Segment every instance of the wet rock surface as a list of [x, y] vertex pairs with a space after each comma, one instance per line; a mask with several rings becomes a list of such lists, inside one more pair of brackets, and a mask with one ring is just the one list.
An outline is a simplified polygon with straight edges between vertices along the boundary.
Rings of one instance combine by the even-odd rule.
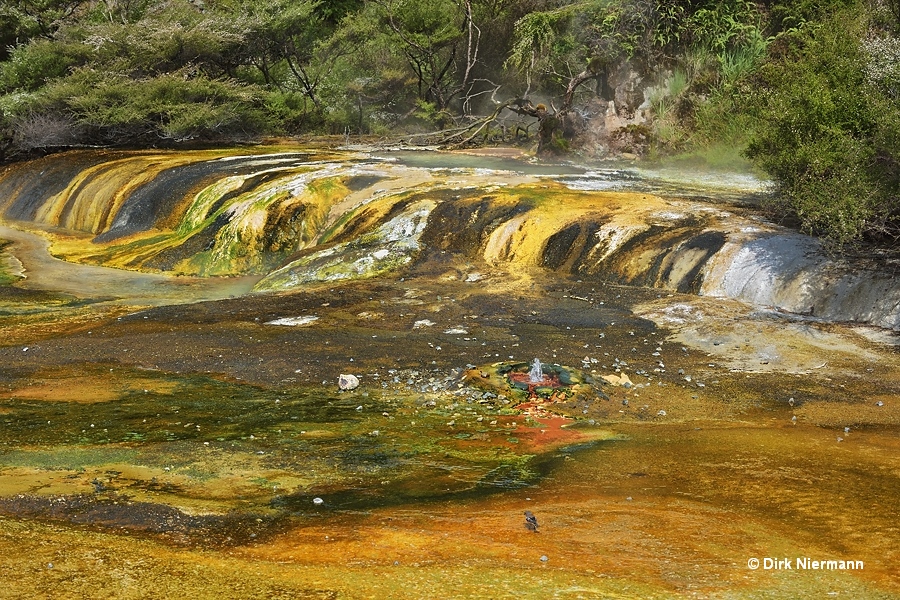
[[[565, 227], [551, 239], [545, 262], [491, 260], [514, 251], [484, 231], [527, 214], [514, 203], [497, 206], [468, 199], [455, 207], [441, 203], [431, 217], [480, 222], [481, 232], [425, 226], [417, 259], [399, 270], [360, 280], [320, 282], [276, 294], [250, 294], [186, 304], [107, 303], [9, 287], [0, 297], [0, 488], [0, 571], [37, 596], [68, 591], [124, 596], [177, 589], [205, 597], [228, 589], [271, 597], [491, 597], [500, 588], [525, 599], [576, 589], [584, 596], [675, 597], [741, 595], [796, 597], [836, 592], [853, 597], [889, 597], [900, 589], [893, 562], [900, 546], [896, 530], [900, 369], [891, 335], [721, 299], [590, 278], [569, 268], [588, 255], [584, 241], [602, 230], [602, 223]], [[864, 559], [862, 573], [803, 573], [780, 579], [746, 569], [748, 557], [786, 554]], [[535, 356], [548, 368], [546, 385], [515, 387], [511, 372], [526, 374]], [[522, 527], [525, 509], [540, 517], [540, 536]], [[721, 240], [682, 248], [700, 258]], [[353, 376], [359, 386], [340, 388], [339, 376]], [[385, 182], [357, 179], [354, 190]], [[673, 278], [661, 261], [654, 272]]]
[[131, 501], [126, 497], [77, 495], [71, 496], [51, 496], [18, 495], [0, 499], [0, 514], [7, 516], [64, 522], [79, 525], [87, 525], [97, 529], [107, 529], [134, 534], [155, 534], [162, 540], [179, 545], [212, 547], [245, 544], [261, 540], [278, 529], [277, 522], [269, 515], [244, 514], [238, 513], [230, 515], [192, 515], [163, 504]]

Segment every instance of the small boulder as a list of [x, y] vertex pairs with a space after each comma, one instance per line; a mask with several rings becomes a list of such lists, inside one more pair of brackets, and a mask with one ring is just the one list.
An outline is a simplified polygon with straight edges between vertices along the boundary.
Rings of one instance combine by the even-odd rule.
[[355, 375], [351, 374], [341, 374], [338, 381], [339, 389], [343, 391], [347, 391], [355, 389], [359, 386], [359, 380]]
[[627, 374], [622, 373], [621, 375], [610, 374], [602, 376], [602, 379], [608, 383], [616, 386], [620, 386], [628, 388], [632, 388], [633, 384]]

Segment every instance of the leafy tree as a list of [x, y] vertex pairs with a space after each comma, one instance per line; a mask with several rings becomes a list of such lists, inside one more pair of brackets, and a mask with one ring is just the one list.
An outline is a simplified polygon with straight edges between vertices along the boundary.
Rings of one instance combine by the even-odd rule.
[[0, 61], [6, 60], [9, 56], [10, 49], [26, 43], [32, 39], [40, 37], [50, 39], [61, 26], [81, 13], [89, 0], [0, 0]]
[[572, 24], [576, 7], [571, 5], [546, 11], [538, 11], [526, 14], [516, 22], [514, 32], [514, 42], [506, 63], [507, 67], [520, 72], [525, 76], [526, 86], [523, 96], [527, 97], [532, 89], [535, 77], [545, 76], [554, 71], [555, 65], [571, 48], [564, 38]]
[[433, 104], [440, 110], [449, 108], [452, 102], [471, 89], [473, 70], [478, 59], [481, 30], [474, 21], [473, 1], [466, 0], [373, 0], [373, 4], [378, 7], [378, 16], [391, 35], [390, 40], [401, 52], [415, 76], [418, 100]]
[[210, 77], [226, 76], [236, 65], [237, 55], [244, 40], [242, 36], [223, 26], [221, 22], [203, 14], [187, 3], [173, 3], [160, 10], [149, 10], [138, 20], [124, 24], [103, 23], [71, 33], [82, 39], [82, 43], [94, 51], [90, 65], [137, 78], [172, 72], [189, 67]]

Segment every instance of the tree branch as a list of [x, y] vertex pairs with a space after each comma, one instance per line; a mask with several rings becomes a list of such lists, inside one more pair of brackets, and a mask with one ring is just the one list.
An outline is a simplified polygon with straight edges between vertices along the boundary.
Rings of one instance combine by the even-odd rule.
[[563, 105], [559, 112], [567, 112], [571, 107], [573, 102], [576, 89], [585, 82], [600, 76], [600, 73], [589, 70], [585, 70], [569, 80], [566, 92], [563, 99]]

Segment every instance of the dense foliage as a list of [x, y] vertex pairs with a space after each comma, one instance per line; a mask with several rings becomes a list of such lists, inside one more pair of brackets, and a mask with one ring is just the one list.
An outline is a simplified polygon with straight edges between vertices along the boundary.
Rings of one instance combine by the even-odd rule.
[[900, 40], [888, 29], [872, 26], [871, 16], [843, 10], [817, 25], [783, 40], [773, 55], [754, 75], [753, 111], [757, 127], [749, 142], [748, 155], [757, 161], [781, 187], [776, 206], [784, 213], [796, 216], [805, 230], [821, 234], [840, 246], [866, 235], [885, 240], [896, 236], [900, 223], [900, 71]]
[[844, 244], [868, 235], [890, 240], [898, 230], [900, 175], [900, 37], [900, 0], [231, 0], [0, 0], [0, 160], [76, 145], [152, 145], [191, 142], [229, 143], [271, 134], [381, 134], [399, 131], [462, 131], [476, 123], [479, 136], [501, 132], [493, 118], [505, 114], [540, 121], [539, 139], [558, 150], [578, 143], [578, 123], [601, 113], [615, 97], [618, 111], [632, 118], [635, 106], [622, 107], [623, 68], [638, 73], [641, 89], [631, 91], [650, 120], [635, 118], [609, 136], [630, 137], [625, 149], [660, 154], [724, 146], [741, 148], [780, 185], [777, 213], [796, 218], [802, 227]]

